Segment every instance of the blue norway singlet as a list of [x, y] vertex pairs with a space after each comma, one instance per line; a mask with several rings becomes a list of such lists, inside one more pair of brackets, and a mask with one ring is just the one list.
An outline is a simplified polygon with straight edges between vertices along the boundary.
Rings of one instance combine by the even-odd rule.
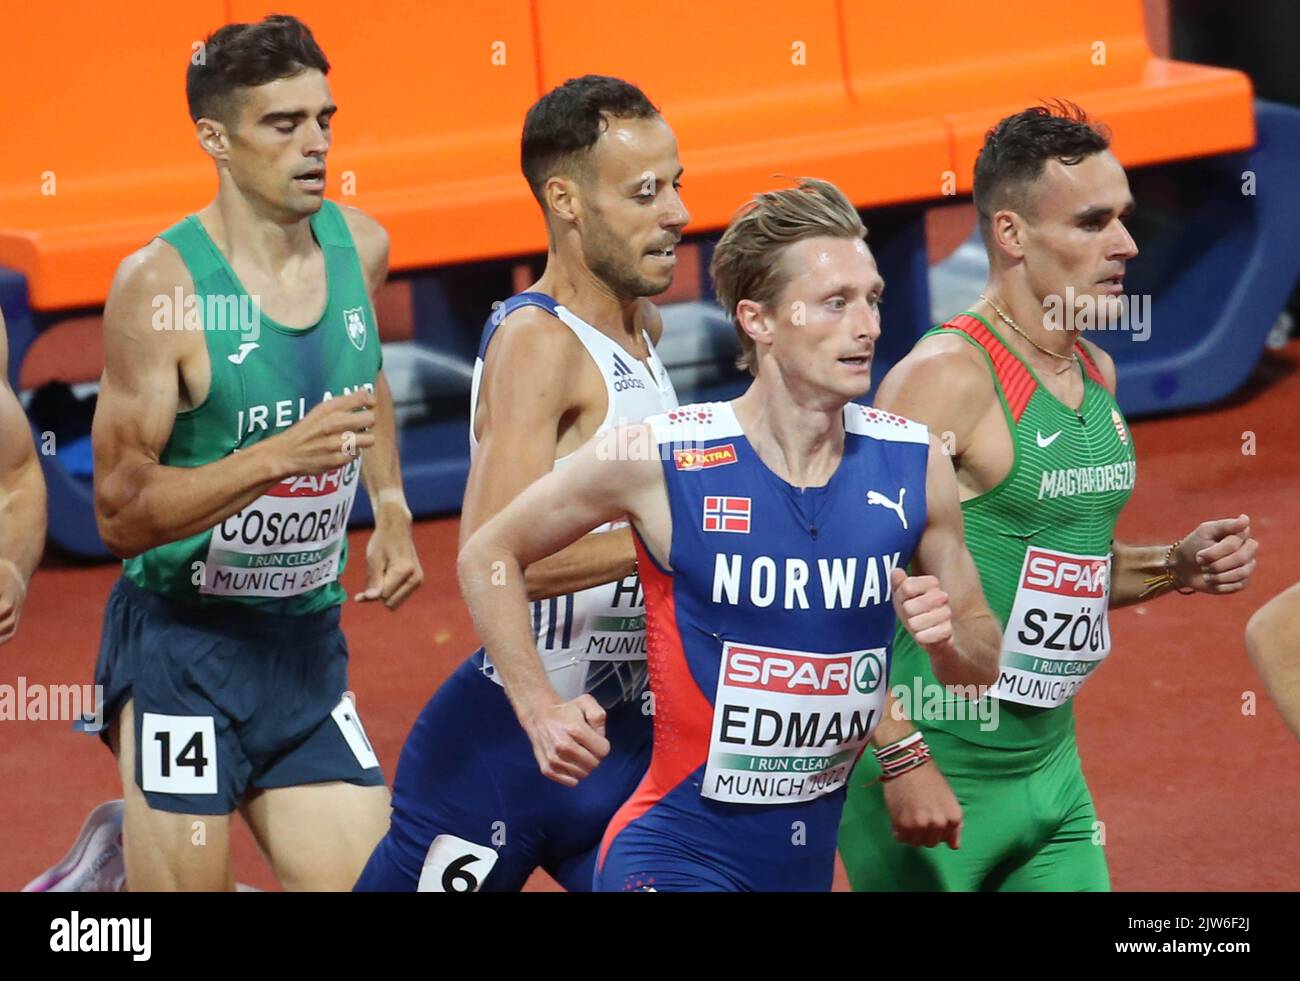
[[669, 571], [662, 569], [638, 537], [639, 567], [645, 592], [650, 683], [654, 698], [654, 738], [650, 770], [632, 798], [614, 816], [603, 841], [596, 881], [600, 889], [829, 889], [844, 785], [886, 706], [889, 655], [895, 623], [890, 574], [908, 565], [926, 523], [926, 472], [930, 438], [925, 426], [853, 403], [844, 408], [845, 442], [842, 461], [826, 486], [800, 490], [769, 471], [748, 442], [729, 402], [686, 406], [647, 420], [659, 446], [672, 522]]

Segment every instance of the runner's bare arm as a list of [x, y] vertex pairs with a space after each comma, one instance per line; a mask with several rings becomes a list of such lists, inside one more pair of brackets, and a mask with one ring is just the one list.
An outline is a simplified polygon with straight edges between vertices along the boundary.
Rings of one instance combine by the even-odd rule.
[[880, 748], [907, 737], [915, 731], [915, 727], [909, 719], [904, 709], [895, 698], [891, 689], [887, 694], [886, 705], [880, 722], [873, 731], [870, 741], [873, 746]]
[[[361, 474], [371, 505], [375, 523], [366, 548], [367, 575], [366, 588], [354, 598], [360, 602], [382, 601], [387, 609], [396, 611], [423, 582], [423, 572], [413, 540], [412, 517], [403, 492], [394, 406], [390, 387], [382, 370], [377, 373], [375, 388], [373, 445], [362, 457]], [[360, 210], [348, 207], [343, 209], [362, 266], [373, 307], [376, 294], [388, 277], [389, 238], [383, 226]]]
[[930, 656], [937, 680], [944, 685], [992, 685], [997, 681], [1002, 630], [984, 598], [977, 569], [964, 541], [963, 523], [956, 480], [950, 459], [932, 434], [927, 469], [927, 524], [914, 555], [914, 566], [919, 575], [902, 580], [902, 570], [895, 570], [895, 605], [907, 628]]
[[26, 416], [8, 381], [8, 358], [7, 335], [2, 313], [0, 313], [0, 643], [7, 641], [16, 630], [30, 580], [40, 560], [45, 541], [46, 525], [46, 500], [45, 485]]
[[[954, 850], [959, 848], [963, 817], [962, 809], [946, 779], [932, 760], [884, 783], [882, 792], [895, 838], [902, 843], [920, 847], [933, 847], [942, 842]], [[890, 690], [881, 721], [871, 736], [871, 746], [880, 749], [905, 739], [917, 731]]]
[[[590, 363], [589, 356], [567, 326], [536, 308], [524, 308], [510, 315], [498, 329], [488, 351], [481, 387], [479, 444], [470, 471], [461, 518], [460, 539], [462, 545], [482, 525], [512, 502], [527, 486], [553, 469], [560, 424], [577, 413], [573, 381]], [[529, 599], [541, 599], [620, 580], [634, 573], [636, 557], [629, 530], [588, 535], [559, 553], [539, 560], [527, 569], [526, 582]]]
[[[646, 459], [609, 459], [593, 441], [581, 448], [565, 468], [545, 475], [474, 533], [462, 547], [457, 563], [461, 589], [487, 653], [501, 679], [519, 721], [529, 736], [543, 774], [570, 787], [589, 772], [609, 750], [603, 735], [604, 712], [589, 694], [565, 703], [552, 687], [538, 655], [533, 635], [523, 569], [579, 539], [589, 528], [626, 513], [644, 530], [650, 548], [663, 562], [671, 536], [661, 465], [654, 454], [643, 454]], [[649, 428], [639, 425], [618, 430], [621, 438], [648, 441]]]
[[[1237, 518], [1203, 523], [1183, 538], [1173, 555], [1169, 556], [1169, 544], [1134, 545], [1113, 541], [1109, 607], [1116, 608], [1151, 600], [1172, 592], [1178, 587], [1189, 587], [1199, 592], [1222, 594], [1243, 590], [1254, 569], [1258, 543], [1251, 536], [1248, 516], [1242, 515]], [[1113, 396], [1116, 392], [1116, 374], [1113, 359], [1100, 346], [1082, 338], [1081, 343], [1096, 363], [1105, 387]], [[1168, 556], [1172, 564], [1165, 565]]]
[[[1152, 599], [1175, 589], [1175, 583], [1171, 581], [1148, 590], [1148, 580], [1160, 578], [1165, 571], [1165, 559], [1169, 545], [1129, 545], [1115, 541], [1112, 546], [1112, 561], [1109, 606], [1115, 608], [1130, 605], [1142, 599]], [[1091, 341], [1081, 338], [1079, 342], [1096, 364], [1105, 388], [1112, 396], [1116, 394], [1116, 376], [1113, 360], [1108, 353]]]
[[95, 513], [101, 535], [112, 552], [122, 558], [204, 531], [249, 504], [278, 481], [291, 475], [322, 472], [342, 466], [353, 458], [347, 448], [365, 449], [374, 439], [363, 430], [374, 424], [371, 394], [364, 392], [321, 403], [296, 425], [245, 450], [198, 468], [168, 467], [160, 463], [180, 403], [179, 370], [187, 332], [153, 329], [154, 296], [171, 297], [177, 285], [192, 292], [192, 282], [177, 252], [157, 240], [126, 259], [118, 269], [107, 300], [104, 317], [105, 365], [92, 431], [95, 480]]
[[1255, 569], [1258, 543], [1252, 536], [1249, 517], [1243, 513], [1235, 518], [1213, 520], [1202, 523], [1184, 537], [1170, 556], [1168, 544], [1135, 546], [1116, 542], [1112, 544], [1112, 567], [1110, 607], [1120, 607], [1157, 598], [1184, 586], [1199, 592], [1220, 595], [1244, 590]]
[[1297, 583], [1262, 606], [1248, 621], [1245, 635], [1247, 652], [1283, 718], [1294, 734], [1300, 739], [1300, 583]]
[[[1109, 607], [1116, 608], [1151, 600], [1172, 592], [1177, 588], [1189, 587], [1199, 592], [1222, 594], [1243, 590], [1254, 570], [1258, 543], [1251, 536], [1248, 516], [1242, 514], [1238, 518], [1204, 522], [1182, 539], [1174, 553], [1169, 555], [1169, 544], [1137, 545], [1113, 542]], [[1105, 351], [1090, 341], [1080, 341], [1095, 361], [1106, 388], [1113, 396], [1116, 391], [1116, 375], [1113, 360]]]

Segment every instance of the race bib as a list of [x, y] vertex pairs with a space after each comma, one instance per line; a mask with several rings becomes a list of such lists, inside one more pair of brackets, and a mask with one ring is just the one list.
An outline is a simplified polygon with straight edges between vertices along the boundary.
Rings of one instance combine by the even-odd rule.
[[638, 575], [634, 573], [626, 578], [585, 591], [575, 596], [585, 618], [585, 645], [582, 649], [584, 661], [626, 660], [645, 660], [647, 656], [645, 630], [644, 595]]
[[1085, 556], [1031, 546], [1026, 553], [1012, 610], [1004, 632], [999, 682], [990, 694], [1002, 699], [1039, 707], [1057, 707], [1068, 701], [1108, 654], [1111, 646], [1107, 622], [1111, 557]]
[[141, 763], [141, 788], [150, 792], [192, 795], [209, 795], [218, 793], [217, 751], [214, 718], [210, 716], [181, 716], [143, 712], [138, 750]]
[[477, 892], [498, 860], [497, 850], [455, 836], [444, 834], [434, 838], [427, 852], [417, 887], [417, 892], [443, 892], [458, 893]]
[[303, 594], [337, 579], [342, 548], [358, 482], [359, 461], [316, 476], [298, 476], [285, 479], [241, 511], [226, 519], [213, 528], [199, 592], [222, 596], [285, 598]]
[[818, 654], [724, 642], [715, 703], [711, 741], [701, 794], [706, 798], [733, 803], [782, 804], [812, 800], [844, 785], [857, 758], [882, 715], [887, 695], [885, 647], [838, 654]]
[[331, 711], [331, 715], [360, 766], [364, 769], [379, 767], [379, 762], [361, 722], [350, 693], [345, 693], [339, 704]]

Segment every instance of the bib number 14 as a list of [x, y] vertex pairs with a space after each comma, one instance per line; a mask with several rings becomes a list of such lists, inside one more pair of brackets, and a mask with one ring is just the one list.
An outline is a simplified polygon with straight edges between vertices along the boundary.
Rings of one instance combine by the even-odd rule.
[[140, 745], [142, 788], [151, 792], [185, 794], [215, 794], [218, 788], [215, 731], [214, 721], [211, 716], [175, 716], [145, 712], [142, 717]]

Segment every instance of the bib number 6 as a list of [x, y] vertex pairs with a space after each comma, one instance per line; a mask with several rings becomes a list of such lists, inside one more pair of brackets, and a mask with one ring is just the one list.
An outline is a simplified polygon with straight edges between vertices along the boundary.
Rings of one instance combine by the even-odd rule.
[[465, 867], [469, 864], [482, 861], [476, 856], [472, 855], [463, 855], [447, 866], [443, 873], [441, 884], [445, 892], [474, 892], [478, 890], [480, 883]]
[[479, 845], [453, 835], [440, 835], [433, 840], [427, 853], [417, 889], [422, 892], [470, 893], [478, 891], [499, 858], [494, 848]]

